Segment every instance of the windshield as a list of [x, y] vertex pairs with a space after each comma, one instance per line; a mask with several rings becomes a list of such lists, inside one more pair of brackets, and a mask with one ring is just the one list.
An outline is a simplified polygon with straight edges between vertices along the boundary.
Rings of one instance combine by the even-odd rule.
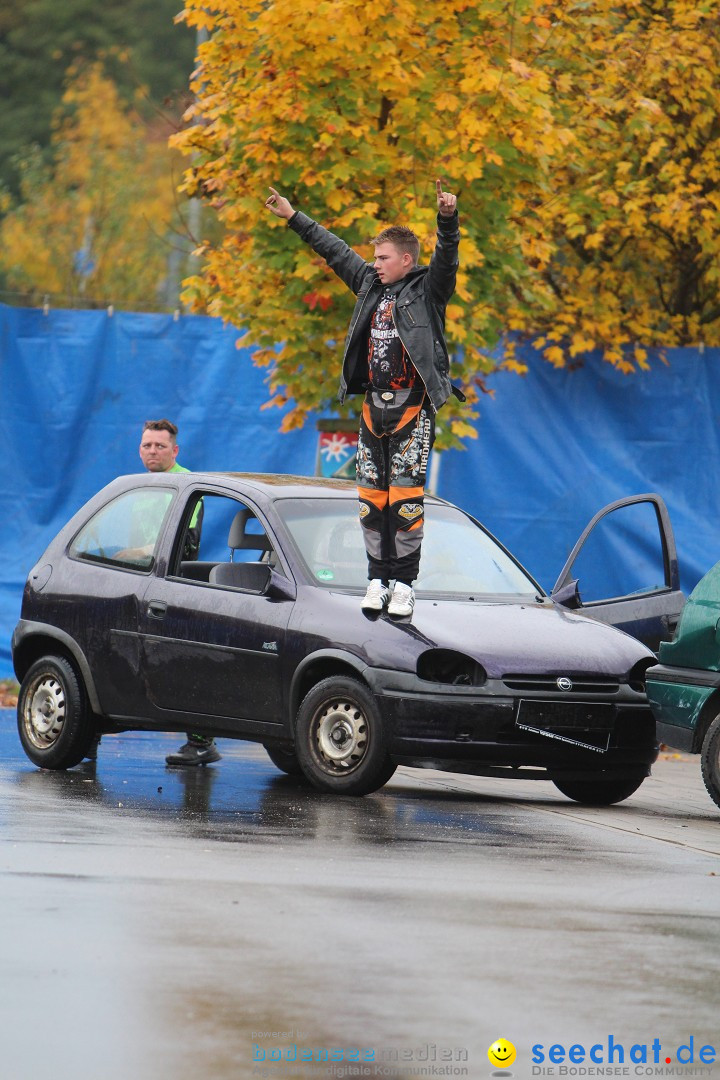
[[[475, 595], [480, 594], [523, 595], [537, 593], [537, 586], [498, 544], [480, 527], [454, 507], [429, 503], [425, 507], [425, 525], [420, 571], [415, 587], [420, 592]], [[290, 532], [300, 554], [315, 582], [330, 587], [365, 587], [367, 583], [367, 560], [355, 500], [325, 499], [280, 499], [274, 504]]]

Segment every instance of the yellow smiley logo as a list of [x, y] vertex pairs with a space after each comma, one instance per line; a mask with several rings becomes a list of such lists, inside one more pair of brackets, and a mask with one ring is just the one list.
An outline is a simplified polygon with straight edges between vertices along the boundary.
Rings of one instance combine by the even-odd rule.
[[516, 1058], [516, 1049], [514, 1045], [506, 1039], [500, 1038], [495, 1041], [488, 1049], [488, 1058], [491, 1064], [497, 1067], [504, 1068], [511, 1066], [514, 1062]]

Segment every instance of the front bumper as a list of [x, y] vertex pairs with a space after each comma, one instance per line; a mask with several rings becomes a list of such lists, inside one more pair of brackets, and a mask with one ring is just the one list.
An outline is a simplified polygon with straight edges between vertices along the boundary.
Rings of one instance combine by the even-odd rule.
[[[647, 774], [658, 753], [654, 720], [644, 695], [622, 684], [616, 694], [550, 697], [546, 694], [509, 694], [505, 683], [490, 680], [482, 687], [455, 686], [426, 682], [411, 674], [381, 669], [370, 669], [363, 672], [373, 690], [383, 717], [389, 752], [395, 763], [485, 775], [517, 775], [547, 779], [557, 777], [597, 778], [599, 772], [611, 772], [614, 776]], [[523, 723], [522, 707], [544, 717], [539, 725]]]

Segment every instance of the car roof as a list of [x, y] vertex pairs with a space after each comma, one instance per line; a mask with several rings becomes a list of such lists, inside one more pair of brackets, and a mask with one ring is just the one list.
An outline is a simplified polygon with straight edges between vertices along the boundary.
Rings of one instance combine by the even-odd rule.
[[[133, 476], [134, 481], [141, 477], [150, 485], [166, 482], [169, 477], [181, 487], [199, 483], [211, 483], [223, 480], [240, 482], [246, 489], [251, 488], [271, 500], [293, 497], [317, 497], [344, 498], [356, 496], [357, 488], [353, 481], [337, 478], [274, 473], [262, 473], [219, 471], [215, 472], [151, 473], [141, 473]], [[426, 494], [425, 501], [442, 503], [446, 500], [434, 498]]]
[[356, 491], [356, 486], [352, 481], [338, 478], [329, 478], [288, 474], [230, 472], [205, 473], [209, 478], [223, 478], [240, 481], [262, 491], [270, 498], [278, 498], [294, 496], [326, 494], [333, 496], [346, 496]]

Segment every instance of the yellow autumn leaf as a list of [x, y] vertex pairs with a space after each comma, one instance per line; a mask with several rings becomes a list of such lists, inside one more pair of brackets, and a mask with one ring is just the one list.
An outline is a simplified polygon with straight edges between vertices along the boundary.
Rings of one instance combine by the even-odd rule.
[[478, 436], [477, 430], [470, 424], [464, 421], [458, 420], [451, 420], [451, 426], [452, 433], [460, 438], [471, 438], [476, 439]]

